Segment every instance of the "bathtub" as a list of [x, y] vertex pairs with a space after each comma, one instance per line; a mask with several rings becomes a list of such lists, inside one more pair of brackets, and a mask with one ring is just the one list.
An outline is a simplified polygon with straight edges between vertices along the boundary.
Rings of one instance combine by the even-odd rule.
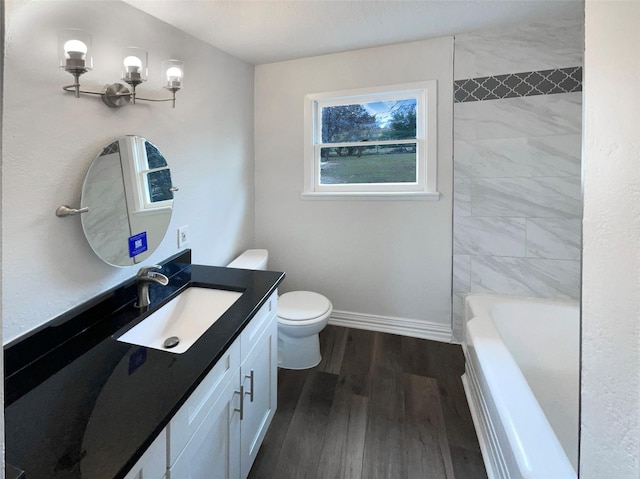
[[489, 478], [566, 479], [577, 479], [578, 443], [579, 360], [579, 309], [577, 303], [491, 295], [472, 295], [465, 298], [465, 323], [463, 347], [465, 358], [465, 373], [462, 378]]

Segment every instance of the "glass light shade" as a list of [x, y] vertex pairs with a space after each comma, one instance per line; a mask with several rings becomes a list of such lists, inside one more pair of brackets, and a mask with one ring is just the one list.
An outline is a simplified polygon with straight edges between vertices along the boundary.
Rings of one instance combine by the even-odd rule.
[[123, 49], [122, 56], [123, 60], [122, 65], [122, 80], [130, 84], [138, 84], [147, 80], [148, 72], [148, 55], [147, 51], [136, 47], [128, 47]]
[[165, 82], [165, 88], [174, 92], [182, 88], [184, 79], [184, 62], [177, 60], [164, 60], [162, 63], [162, 70]]
[[89, 70], [93, 69], [92, 48], [92, 38], [90, 33], [77, 29], [66, 29], [60, 31], [58, 35], [58, 47], [59, 67], [71, 73], [83, 73]]

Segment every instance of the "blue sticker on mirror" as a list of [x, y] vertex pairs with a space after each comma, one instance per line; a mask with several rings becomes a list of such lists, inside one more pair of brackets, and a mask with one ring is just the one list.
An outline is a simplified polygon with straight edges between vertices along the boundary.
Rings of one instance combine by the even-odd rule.
[[133, 257], [139, 254], [144, 252], [148, 250], [147, 241], [147, 236], [146, 232], [142, 232], [128, 238], [129, 252], [129, 257]]

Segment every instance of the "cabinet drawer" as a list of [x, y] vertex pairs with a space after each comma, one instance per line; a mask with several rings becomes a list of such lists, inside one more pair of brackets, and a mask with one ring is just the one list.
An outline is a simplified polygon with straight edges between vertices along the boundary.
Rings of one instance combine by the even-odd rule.
[[173, 464], [194, 433], [198, 428], [228, 383], [233, 380], [236, 384], [239, 378], [240, 356], [240, 339], [238, 338], [219, 360], [193, 393], [172, 419], [167, 427], [169, 436], [168, 447], [168, 463], [169, 467]]
[[164, 478], [167, 471], [166, 456], [166, 445], [167, 443], [166, 430], [163, 430], [146, 451], [137, 463], [125, 477], [125, 479], [160, 479]]
[[247, 326], [246, 326], [241, 335], [241, 347], [242, 355], [246, 355], [251, 351], [271, 322], [276, 320], [275, 318], [277, 314], [277, 290], [267, 300]]

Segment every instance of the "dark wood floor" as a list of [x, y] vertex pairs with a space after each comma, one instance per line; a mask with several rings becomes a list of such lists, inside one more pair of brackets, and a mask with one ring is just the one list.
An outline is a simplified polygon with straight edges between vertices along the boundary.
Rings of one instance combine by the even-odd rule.
[[279, 370], [278, 385], [278, 409], [250, 474], [249, 479], [475, 479], [487, 479], [480, 450], [460, 378], [464, 371], [464, 359], [460, 346], [382, 333], [329, 326], [321, 333], [322, 361], [316, 368], [302, 371]]

